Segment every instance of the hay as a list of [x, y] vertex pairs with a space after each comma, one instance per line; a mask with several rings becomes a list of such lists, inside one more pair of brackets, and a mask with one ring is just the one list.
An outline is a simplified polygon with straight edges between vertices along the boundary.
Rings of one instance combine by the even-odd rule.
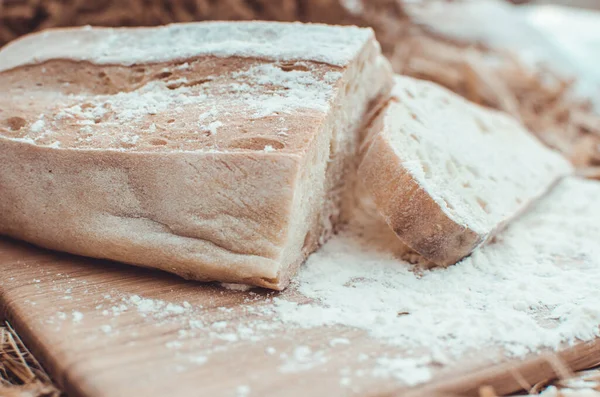
[[0, 327], [0, 396], [7, 397], [60, 397], [61, 393], [52, 383], [52, 382], [39, 363], [27, 349], [8, 322], [4, 327]]

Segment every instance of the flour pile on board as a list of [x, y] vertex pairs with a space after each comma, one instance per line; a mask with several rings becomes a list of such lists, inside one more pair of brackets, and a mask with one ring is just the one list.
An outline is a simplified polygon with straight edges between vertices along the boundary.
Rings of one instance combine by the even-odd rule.
[[426, 363], [448, 363], [464, 354], [489, 346], [499, 346], [512, 356], [522, 356], [543, 347], [558, 348], [561, 343], [588, 340], [599, 336], [600, 312], [600, 208], [593, 203], [600, 194], [600, 183], [569, 178], [562, 182], [548, 197], [497, 237], [496, 241], [454, 266], [444, 269], [419, 269], [394, 257], [392, 251], [383, 249], [377, 240], [388, 240], [386, 226], [373, 217], [363, 227], [363, 233], [346, 233], [335, 237], [318, 252], [311, 256], [298, 275], [296, 290], [312, 301], [308, 303], [297, 303], [284, 297], [275, 299], [276, 314], [285, 323], [306, 328], [339, 325], [363, 329], [372, 336], [410, 351], [425, 347], [432, 353], [414, 362], [387, 361], [382, 367], [392, 370], [396, 366], [395, 375], [405, 381], [407, 372], [421, 381], [428, 380]]

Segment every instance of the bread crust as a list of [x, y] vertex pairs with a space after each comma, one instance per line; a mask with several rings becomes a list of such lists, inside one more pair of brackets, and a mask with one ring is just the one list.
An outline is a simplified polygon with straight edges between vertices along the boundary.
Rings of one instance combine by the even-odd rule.
[[484, 240], [485, 236], [479, 235], [467, 227], [458, 224], [448, 216], [402, 165], [402, 161], [393, 150], [383, 135], [379, 133], [384, 118], [380, 117], [371, 127], [372, 139], [359, 167], [359, 176], [373, 198], [379, 210], [388, 224], [403, 242], [429, 260], [441, 266], [447, 266], [455, 263], [467, 255]]

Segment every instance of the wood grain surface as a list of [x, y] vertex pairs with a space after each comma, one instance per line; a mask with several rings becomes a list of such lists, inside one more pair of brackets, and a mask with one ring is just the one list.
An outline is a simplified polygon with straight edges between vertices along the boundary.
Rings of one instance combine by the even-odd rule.
[[[338, 327], [325, 327], [308, 330], [269, 326], [271, 320], [268, 308], [274, 293], [257, 290], [249, 292], [227, 290], [215, 285], [189, 282], [164, 273], [46, 251], [21, 242], [0, 238], [0, 312], [10, 320], [26, 343], [41, 360], [54, 378], [72, 397], [135, 396], [246, 396], [443, 395], [478, 395], [479, 386], [491, 384], [499, 395], [514, 392], [527, 385], [555, 376], [560, 367], [556, 363], [557, 356], [574, 371], [600, 362], [600, 343], [594, 342], [569, 347], [557, 354], [539, 354], [522, 361], [508, 361], [495, 349], [474, 352], [460, 362], [450, 365], [433, 365], [434, 376], [431, 382], [410, 388], [400, 379], [378, 372], [377, 358], [391, 354], [411, 354], [385, 345], [369, 337], [362, 331]], [[161, 310], [148, 310], [148, 304], [161, 306]]]

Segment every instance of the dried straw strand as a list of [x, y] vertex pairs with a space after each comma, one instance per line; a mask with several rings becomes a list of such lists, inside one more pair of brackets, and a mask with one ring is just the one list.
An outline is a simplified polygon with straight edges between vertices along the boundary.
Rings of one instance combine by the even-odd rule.
[[61, 396], [61, 392], [53, 385], [51, 380], [39, 363], [27, 349], [10, 324], [6, 322], [4, 327], [0, 327], [0, 395], [8, 397], [57, 397]]

